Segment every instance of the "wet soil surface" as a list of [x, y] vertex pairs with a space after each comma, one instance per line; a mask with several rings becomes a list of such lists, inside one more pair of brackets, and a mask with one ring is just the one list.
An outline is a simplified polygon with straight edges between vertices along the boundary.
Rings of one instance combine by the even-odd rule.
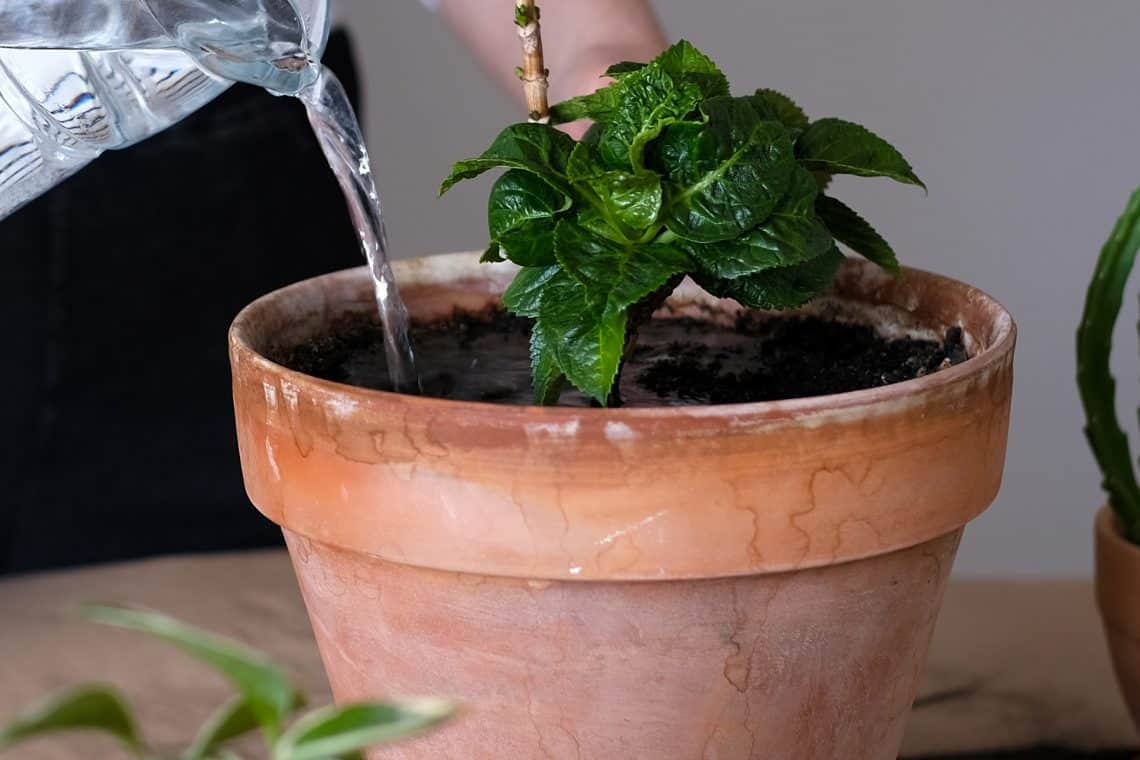
[[[621, 392], [623, 405], [640, 407], [753, 402], [815, 396], [870, 388], [916, 378], [968, 359], [959, 329], [951, 327], [941, 341], [883, 337], [870, 326], [809, 317], [744, 317], [729, 327], [691, 318], [653, 319], [640, 328], [638, 346], [623, 370]], [[480, 315], [456, 315], [453, 319], [413, 328], [413, 338], [424, 395], [456, 399], [512, 404], [532, 404], [528, 345], [531, 322], [497, 311]], [[361, 318], [339, 324], [333, 334], [277, 353], [276, 360], [293, 369], [329, 380], [367, 388], [390, 389], [380, 327]], [[588, 406], [592, 402], [569, 386], [561, 398], [561, 405]]]

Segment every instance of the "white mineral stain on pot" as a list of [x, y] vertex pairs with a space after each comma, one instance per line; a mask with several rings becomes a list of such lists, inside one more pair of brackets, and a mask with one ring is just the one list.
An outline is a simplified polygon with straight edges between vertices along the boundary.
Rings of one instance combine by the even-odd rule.
[[287, 380], [281, 380], [281, 389], [290, 410], [296, 412], [299, 407], [299, 389], [295, 384]]
[[337, 416], [341, 418], [353, 417], [359, 409], [359, 405], [356, 399], [346, 396], [331, 396], [325, 400], [325, 404], [328, 410], [332, 412]]
[[562, 423], [529, 423], [525, 425], [525, 431], [528, 437], [535, 436], [541, 436], [555, 438], [565, 437], [570, 438], [576, 436], [580, 427], [580, 420], [576, 418]]
[[622, 422], [610, 421], [605, 424], [604, 432], [606, 439], [612, 442], [617, 442], [631, 440], [637, 437], [637, 435], [630, 426]]
[[277, 389], [275, 385], [267, 381], [263, 381], [263, 386], [267, 407], [271, 410], [275, 410], [277, 406]]
[[267, 436], [265, 439], [265, 447], [267, 459], [275, 481], [280, 482], [282, 478], [281, 473], [276, 458], [271, 438]]
[[597, 543], [598, 546], [608, 545], [631, 532], [639, 530], [667, 514], [668, 509], [663, 509], [640, 520], [623, 527], [601, 538]]

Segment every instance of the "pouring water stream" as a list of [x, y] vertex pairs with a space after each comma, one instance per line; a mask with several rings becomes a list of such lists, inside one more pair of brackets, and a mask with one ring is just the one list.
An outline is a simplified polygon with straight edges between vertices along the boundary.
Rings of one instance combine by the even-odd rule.
[[408, 312], [397, 288], [387, 254], [388, 246], [380, 199], [360, 127], [343, 87], [331, 70], [321, 64], [316, 81], [296, 95], [306, 106], [309, 119], [323, 151], [344, 193], [373, 282], [376, 300], [384, 332], [387, 363], [393, 390], [397, 392], [420, 392], [420, 387], [409, 330]]

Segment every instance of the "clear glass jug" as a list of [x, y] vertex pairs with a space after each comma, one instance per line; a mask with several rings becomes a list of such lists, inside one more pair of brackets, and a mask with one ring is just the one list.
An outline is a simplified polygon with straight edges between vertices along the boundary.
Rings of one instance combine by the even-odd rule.
[[0, 219], [80, 169], [105, 150], [125, 147], [155, 134], [213, 99], [236, 81], [248, 82], [281, 94], [295, 94], [315, 81], [328, 32], [328, 0], [0, 0]]

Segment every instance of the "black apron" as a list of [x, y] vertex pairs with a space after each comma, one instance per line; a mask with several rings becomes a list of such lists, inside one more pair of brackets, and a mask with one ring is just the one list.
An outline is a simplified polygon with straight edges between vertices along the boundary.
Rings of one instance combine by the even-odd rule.
[[[226, 344], [227, 327], [240, 308], [259, 295], [292, 282], [363, 262], [343, 201], [298, 101], [239, 84], [174, 127], [134, 147], [109, 153], [0, 223], [0, 431], [0, 574], [169, 553], [245, 548], [280, 544], [279, 531], [250, 505], [243, 490], [235, 437]], [[333, 33], [325, 59], [359, 107], [357, 81], [347, 36]]]

